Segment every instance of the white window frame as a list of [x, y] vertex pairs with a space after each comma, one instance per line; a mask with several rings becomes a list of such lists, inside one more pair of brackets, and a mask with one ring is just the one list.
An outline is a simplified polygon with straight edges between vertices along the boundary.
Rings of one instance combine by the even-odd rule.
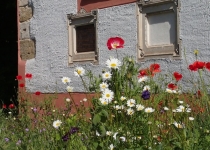
[[[78, 14], [69, 14], [68, 17], [68, 22], [69, 40], [69, 64], [72, 64], [76, 62], [82, 62], [80, 63], [87, 62], [91, 62], [95, 64], [99, 63], [98, 62], [98, 56], [97, 37], [97, 10], [92, 10], [92, 11], [88, 13], [83, 9], [82, 8]], [[76, 28], [77, 26], [81, 26], [90, 25], [90, 24], [94, 24], [95, 28], [95, 48], [93, 51], [89, 52], [87, 52], [77, 53], [76, 46]]]
[[[138, 52], [138, 59], [141, 60], [153, 58], [166, 58], [170, 57], [177, 58], [180, 56], [180, 48], [179, 29], [179, 8], [180, 8], [179, 4], [179, 0], [139, 0], [137, 3], [137, 10], [138, 30], [138, 42], [137, 46]], [[175, 43], [171, 44], [167, 44], [161, 45], [150, 46], [147, 44], [146, 25], [146, 19], [147, 15], [153, 14], [166, 13], [168, 12], [174, 12], [175, 18], [175, 35], [176, 33]]]

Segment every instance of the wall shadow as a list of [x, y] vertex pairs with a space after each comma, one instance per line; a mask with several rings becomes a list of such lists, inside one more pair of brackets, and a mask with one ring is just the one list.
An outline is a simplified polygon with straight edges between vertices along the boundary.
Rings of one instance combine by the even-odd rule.
[[1, 22], [0, 27], [0, 48], [1, 52], [0, 59], [0, 109], [2, 104], [3, 103], [8, 104], [13, 103], [10, 101], [13, 101], [16, 105], [17, 103], [17, 81], [15, 80], [18, 70], [18, 60], [17, 53], [18, 55], [17, 34], [17, 2], [15, 1], [0, 1], [0, 18]]
[[88, 4], [100, 2], [107, 1], [111, 1], [109, 0], [81, 0], [80, 5], [80, 6], [84, 6]]

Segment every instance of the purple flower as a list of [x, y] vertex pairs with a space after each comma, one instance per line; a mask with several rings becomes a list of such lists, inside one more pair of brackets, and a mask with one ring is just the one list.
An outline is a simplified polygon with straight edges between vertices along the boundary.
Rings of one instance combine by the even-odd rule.
[[150, 92], [147, 90], [146, 90], [142, 92], [142, 96], [141, 96], [144, 100], [148, 100], [150, 97]]
[[27, 132], [30, 130], [27, 128], [24, 130]]
[[15, 144], [17, 145], [20, 145], [21, 144], [21, 140], [17, 140], [19, 141]]
[[77, 127], [71, 127], [70, 131], [63, 136], [62, 139], [64, 141], [68, 141], [71, 134], [77, 133], [76, 132], [80, 129]]
[[5, 138], [5, 141], [8, 142], [9, 142], [9, 138]]

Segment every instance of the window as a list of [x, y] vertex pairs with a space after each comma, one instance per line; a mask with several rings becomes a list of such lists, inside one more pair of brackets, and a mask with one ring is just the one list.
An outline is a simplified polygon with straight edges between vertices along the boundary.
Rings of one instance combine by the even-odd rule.
[[69, 63], [71, 64], [75, 62], [85, 62], [89, 61], [95, 63], [97, 63], [98, 58], [97, 53], [98, 53], [97, 49], [97, 38], [96, 29], [97, 29], [96, 25], [97, 15], [97, 11], [95, 10], [88, 13], [83, 9], [82, 8], [78, 14], [72, 14], [68, 15], [69, 23]]
[[172, 57], [179, 56], [179, 49], [180, 45], [179, 36], [178, 11], [179, 7], [178, 4], [178, 0], [139, 0], [137, 3], [138, 9], [137, 13], [138, 23], [138, 58], [141, 59], [145, 59], [151, 57], [155, 58], [156, 57], [160, 58], [161, 57]]

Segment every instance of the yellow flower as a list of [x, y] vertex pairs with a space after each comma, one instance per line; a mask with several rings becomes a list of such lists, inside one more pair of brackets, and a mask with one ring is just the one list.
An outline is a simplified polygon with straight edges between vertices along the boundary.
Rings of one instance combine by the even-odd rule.
[[194, 50], [194, 54], [197, 56], [199, 52], [198, 50]]

